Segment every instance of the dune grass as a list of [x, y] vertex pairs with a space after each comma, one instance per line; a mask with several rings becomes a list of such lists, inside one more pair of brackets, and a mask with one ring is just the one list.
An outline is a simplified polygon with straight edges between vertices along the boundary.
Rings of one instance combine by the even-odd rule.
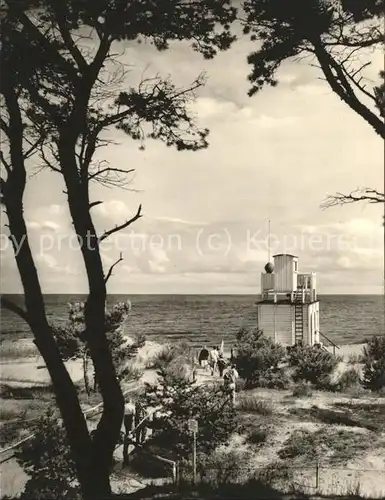
[[370, 430], [371, 431], [379, 431], [381, 428], [380, 424], [373, 418], [369, 418], [366, 416], [361, 416], [353, 414], [353, 412], [349, 410], [341, 411], [342, 410], [337, 411], [328, 409], [320, 408], [314, 406], [308, 409], [300, 408], [292, 408], [288, 411], [293, 415], [300, 417], [302, 420], [306, 419], [313, 422], [320, 422], [332, 425], [341, 425], [351, 427], [358, 427]]
[[273, 414], [273, 408], [271, 404], [267, 402], [262, 400], [256, 395], [243, 394], [239, 396], [237, 405], [237, 409], [242, 412], [254, 413], [265, 416]]
[[338, 429], [328, 427], [324, 427], [314, 432], [300, 430], [296, 430], [289, 438], [279, 452], [280, 459], [301, 459], [309, 461], [313, 461], [327, 455], [330, 462], [339, 463], [346, 462], [358, 454], [363, 453], [372, 447], [376, 437], [374, 432], [369, 436], [365, 436], [352, 430]]
[[37, 348], [33, 342], [29, 341], [15, 340], [17, 341], [6, 341], [2, 342], [0, 349], [0, 357], [3, 362], [8, 360], [21, 359], [41, 356]]

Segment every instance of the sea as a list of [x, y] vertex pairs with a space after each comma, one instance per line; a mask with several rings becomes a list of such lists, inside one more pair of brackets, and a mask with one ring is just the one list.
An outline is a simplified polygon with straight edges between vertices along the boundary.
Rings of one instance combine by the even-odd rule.
[[[225, 343], [233, 343], [237, 332], [242, 328], [256, 327], [256, 303], [259, 299], [258, 295], [109, 295], [108, 304], [129, 300], [132, 306], [131, 313], [124, 327], [126, 334], [132, 336], [143, 333], [147, 339], [163, 343], [170, 342], [186, 341], [193, 346], [199, 346], [204, 343], [219, 344], [223, 338]], [[373, 336], [385, 333], [384, 310], [384, 295], [320, 295], [320, 331], [339, 345], [363, 343]], [[50, 321], [66, 321], [68, 302], [85, 300], [86, 296], [78, 295], [45, 295], [46, 310]], [[19, 318], [9, 311], [2, 309], [0, 326], [1, 338], [17, 339], [31, 337], [28, 326]], [[23, 303], [23, 295], [13, 296], [6, 296], [19, 304]]]

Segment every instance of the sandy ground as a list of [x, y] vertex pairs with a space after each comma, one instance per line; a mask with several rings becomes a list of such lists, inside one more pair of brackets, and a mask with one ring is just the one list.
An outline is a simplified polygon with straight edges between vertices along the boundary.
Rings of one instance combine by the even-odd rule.
[[[374, 447], [367, 452], [347, 462], [344, 466], [345, 470], [328, 469], [327, 463], [321, 464], [320, 477], [320, 493], [337, 494], [355, 489], [359, 482], [361, 494], [381, 498], [385, 498], [385, 449]], [[286, 391], [262, 390], [255, 391], [259, 399], [268, 401], [274, 407], [274, 414], [288, 415], [291, 408], [309, 408], [315, 404], [320, 408], [331, 408], [336, 401], [352, 401], [354, 399], [328, 393], [315, 392], [311, 398], [297, 399], [290, 398], [290, 393]], [[32, 358], [0, 362], [1, 380], [9, 385], [26, 386], [49, 383], [49, 376], [41, 358]], [[266, 445], [254, 455], [255, 469], [278, 461], [278, 452], [295, 429], [304, 429], [313, 432], [322, 424], [311, 422], [281, 418], [279, 424], [269, 436]], [[1, 464], [1, 496], [14, 495], [21, 491], [27, 477], [15, 460], [12, 459]], [[138, 354], [135, 365], [144, 370], [140, 383], [155, 383], [157, 374], [152, 370], [146, 369], [150, 360], [163, 347], [159, 344], [148, 341]], [[312, 466], [296, 473], [296, 481], [305, 491], [314, 492], [315, 470]], [[127, 477], [112, 480], [116, 489], [134, 490], [144, 486], [143, 479], [128, 475]], [[361, 354], [363, 345], [341, 346], [337, 353], [345, 358], [338, 369], [342, 370], [346, 368], [349, 356]], [[82, 369], [80, 361], [73, 361], [65, 363], [75, 383], [82, 380]], [[198, 384], [219, 381], [218, 377], [212, 377], [209, 372], [198, 369]], [[243, 446], [247, 448], [242, 437], [235, 436], [231, 446], [239, 449]], [[369, 439], [366, 431], [360, 428], [354, 430], [361, 433], [363, 439]], [[121, 450], [117, 449], [117, 458], [120, 458]], [[366, 402], [363, 398], [359, 398], [360, 403]], [[385, 444], [385, 433], [382, 437]]]

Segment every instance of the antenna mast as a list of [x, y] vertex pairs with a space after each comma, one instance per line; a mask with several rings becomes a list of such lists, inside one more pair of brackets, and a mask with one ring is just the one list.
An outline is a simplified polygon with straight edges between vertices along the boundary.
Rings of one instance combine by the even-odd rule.
[[270, 236], [271, 222], [269, 218], [268, 223], [268, 262], [270, 262], [271, 255], [270, 246]]

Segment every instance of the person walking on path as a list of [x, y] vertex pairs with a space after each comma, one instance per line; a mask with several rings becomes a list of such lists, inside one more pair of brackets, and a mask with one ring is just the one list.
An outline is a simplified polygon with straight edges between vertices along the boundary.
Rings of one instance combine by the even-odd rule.
[[129, 440], [130, 434], [133, 430], [134, 419], [135, 413], [135, 406], [132, 401], [128, 399], [124, 407], [124, 414], [123, 421], [125, 433], [123, 444], [123, 466], [127, 465], [128, 461], [128, 454]]
[[219, 356], [218, 348], [216, 347], [214, 347], [210, 352], [210, 360], [211, 374], [213, 377], [215, 373], [217, 368], [217, 364]]
[[227, 364], [225, 359], [223, 355], [221, 353], [218, 358], [218, 362], [217, 363], [219, 374], [222, 379], [223, 375], [223, 374]]
[[145, 441], [147, 434], [147, 424], [144, 420], [147, 416], [147, 412], [140, 400], [138, 399], [135, 404], [135, 428], [136, 444], [141, 445]]
[[236, 369], [235, 365], [231, 365], [225, 373], [223, 379], [224, 377], [224, 383], [229, 395], [231, 401], [233, 405], [235, 404], [236, 382], [236, 381], [239, 377], [239, 375]]
[[201, 367], [207, 369], [209, 357], [209, 352], [207, 348], [205, 347], [203, 347], [200, 352], [198, 357], [199, 363]]

